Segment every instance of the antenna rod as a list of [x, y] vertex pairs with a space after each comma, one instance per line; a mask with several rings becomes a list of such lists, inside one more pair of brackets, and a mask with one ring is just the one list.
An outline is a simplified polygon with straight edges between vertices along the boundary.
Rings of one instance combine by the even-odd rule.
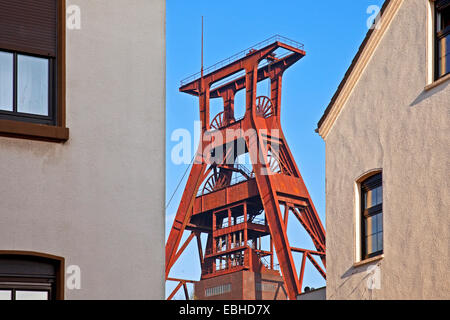
[[203, 60], [203, 54], [204, 56], [203, 50], [204, 34], [203, 19], [203, 15], [202, 18], [202, 32], [201, 43], [202, 41], [201, 46], [201, 78], [203, 78], [204, 65]]

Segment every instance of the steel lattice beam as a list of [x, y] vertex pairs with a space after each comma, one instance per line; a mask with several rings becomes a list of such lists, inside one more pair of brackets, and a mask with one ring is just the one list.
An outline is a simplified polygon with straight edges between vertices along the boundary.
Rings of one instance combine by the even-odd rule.
[[[281, 109], [282, 76], [286, 69], [307, 54], [295, 42], [284, 43], [278, 39], [273, 42], [249, 51], [235, 59], [230, 59], [228, 64], [208, 70], [205, 75], [182, 84], [179, 91], [198, 96], [202, 133], [206, 136], [218, 134], [223, 136], [222, 144], [214, 142], [209, 152], [203, 152], [211, 147], [211, 141], [201, 141], [166, 245], [166, 279], [169, 280], [169, 271], [195, 236], [203, 278], [208, 278], [255, 267], [263, 256], [270, 256], [270, 268], [274, 269], [273, 254], [275, 249], [288, 297], [294, 300], [301, 291], [307, 258], [325, 278], [325, 272], [312, 256], [318, 256], [326, 267], [325, 252], [325, 231], [284, 136], [280, 121]], [[253, 171], [248, 173], [228, 162], [236, 159], [237, 155], [228, 149], [224, 154], [224, 163], [211, 163], [212, 152], [235, 144], [240, 139], [245, 141], [245, 152], [249, 153]], [[289, 212], [292, 212], [311, 238], [316, 251], [291, 247], [287, 233]], [[236, 120], [234, 116], [234, 99], [236, 91], [246, 89], [246, 111], [243, 119]], [[222, 98], [224, 102], [224, 111], [211, 119], [209, 104], [211, 98]], [[257, 83], [265, 79], [270, 79], [270, 97], [257, 97]], [[270, 235], [270, 252], [257, 247], [258, 237]], [[211, 90], [212, 85], [243, 70], [245, 74]], [[226, 127], [253, 133], [239, 135], [230, 139], [225, 133]], [[252, 219], [262, 209], [265, 215], [265, 225], [255, 224]], [[293, 252], [303, 253], [299, 275], [294, 263]], [[169, 298], [173, 297], [182, 286], [188, 299], [186, 281], [178, 279], [179, 283]], [[247, 180], [238, 185], [232, 185], [232, 175], [240, 174]], [[205, 231], [208, 235], [205, 252], [203, 251], [200, 234]], [[274, 54], [279, 47], [291, 52], [279, 58]], [[182, 236], [187, 229], [192, 231], [185, 243], [179, 248]], [[200, 187], [208, 180], [207, 194], [199, 194]], [[236, 210], [243, 218], [244, 223], [236, 224]], [[278, 164], [279, 172], [274, 172], [272, 166], [274, 161]], [[259, 64], [266, 59], [269, 63], [259, 68]], [[252, 236], [253, 245], [248, 246]], [[264, 100], [264, 109], [259, 105]], [[284, 204], [284, 213], [279, 207]], [[229, 224], [223, 227], [225, 221]]]

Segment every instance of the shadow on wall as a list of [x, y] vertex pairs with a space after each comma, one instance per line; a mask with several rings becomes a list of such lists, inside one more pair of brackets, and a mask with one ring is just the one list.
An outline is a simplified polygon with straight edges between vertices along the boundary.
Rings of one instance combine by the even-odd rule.
[[341, 279], [344, 279], [356, 274], [362, 273], [363, 272], [367, 272], [367, 266], [361, 266], [357, 267], [351, 266], [341, 277]]
[[[356, 291], [366, 287], [368, 282], [369, 278], [373, 276], [372, 268], [375, 266], [379, 267], [382, 264], [379, 262], [373, 262], [375, 263], [370, 263], [366, 265], [360, 266], [353, 266], [348, 269], [341, 277], [344, 281], [340, 284], [336, 291], [340, 289], [345, 286], [350, 279], [354, 279], [352, 276], [359, 274], [364, 273], [364, 276], [361, 275], [360, 279], [355, 283], [353, 283], [354, 287], [352, 291], [346, 295], [348, 297], [352, 297], [353, 293]], [[370, 293], [373, 291], [367, 288]]]
[[449, 81], [446, 81], [446, 82], [439, 85], [431, 89], [422, 91], [419, 95], [410, 105], [410, 107], [413, 107], [419, 104], [423, 101], [427, 99], [433, 95], [437, 93], [446, 89], [449, 84]]

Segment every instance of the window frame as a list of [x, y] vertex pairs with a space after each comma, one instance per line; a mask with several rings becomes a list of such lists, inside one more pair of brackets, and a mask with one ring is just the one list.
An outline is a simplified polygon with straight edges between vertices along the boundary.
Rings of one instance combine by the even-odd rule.
[[[69, 138], [69, 130], [66, 126], [66, 18], [66, 5], [64, 0], [57, 0], [56, 45], [56, 57], [45, 52], [41, 52], [34, 50], [26, 50], [4, 44], [0, 47], [0, 51], [8, 52], [49, 59], [49, 79], [49, 97], [49, 116], [44, 116], [22, 113], [17, 113], [0, 110], [0, 136], [55, 142], [66, 142]], [[15, 77], [14, 82], [14, 95], [16, 95], [16, 88], [17, 80]], [[16, 73], [17, 65], [14, 65], [14, 73]], [[17, 64], [16, 58], [14, 58], [15, 64]]]
[[360, 233], [361, 255], [361, 259], [365, 260], [382, 255], [384, 252], [384, 223], [383, 224], [383, 228], [381, 232], [383, 240], [382, 245], [382, 249], [371, 253], [367, 253], [366, 242], [366, 219], [377, 215], [382, 213], [382, 221], [384, 222], [383, 203], [383, 199], [381, 199], [381, 203], [369, 208], [365, 208], [365, 201], [364, 197], [367, 192], [371, 190], [374, 190], [379, 187], [383, 188], [382, 172], [378, 172], [374, 174], [361, 181], [359, 188], [360, 190]]
[[[0, 109], [0, 119], [28, 122], [49, 125], [56, 125], [57, 123], [56, 118], [58, 113], [56, 109], [56, 105], [57, 91], [55, 87], [56, 85], [56, 59], [51, 57], [27, 53], [17, 51], [0, 49], [0, 52], [5, 52], [13, 55], [13, 102], [13, 111], [4, 110]], [[48, 104], [47, 108], [48, 114], [47, 116], [43, 115], [19, 112], [18, 109], [18, 96], [19, 76], [18, 72], [19, 68], [19, 56], [41, 58], [47, 60], [48, 64]]]
[[[17, 291], [38, 292], [47, 292], [47, 300], [56, 300], [54, 287], [55, 285], [54, 281], [46, 283], [42, 282], [43, 281], [39, 282], [39, 279], [29, 278], [30, 279], [24, 278], [18, 278], [14, 281], [11, 279], [0, 279], [0, 291], [11, 291], [11, 301], [17, 301]], [[8, 284], [2, 283], [2, 280], [9, 280]]]
[[[439, 42], [443, 39], [450, 36], [450, 26], [445, 29], [441, 31], [438, 31], [439, 16], [440, 10], [446, 8], [450, 6], [450, 0], [435, 0], [434, 3], [434, 18], [433, 29], [434, 49], [435, 53], [434, 58], [435, 62], [434, 79], [436, 81], [449, 75], [450, 75], [450, 72], [447, 72], [441, 75], [439, 71], [441, 65], [440, 62]], [[446, 63], [450, 63], [450, 59], [446, 59]], [[442, 4], [442, 7], [439, 6]]]
[[30, 274], [26, 273], [27, 272], [12, 275], [6, 274], [0, 275], [0, 290], [8, 291], [12, 291], [12, 300], [16, 300], [16, 291], [37, 291], [41, 292], [46, 291], [48, 292], [48, 300], [64, 300], [65, 276], [65, 259], [62, 257], [52, 255], [44, 253], [27, 251], [16, 251], [0, 250], [0, 259], [2, 258], [18, 260], [23, 260], [25, 264], [30, 261], [36, 261], [50, 265], [54, 267], [55, 272], [54, 276]]

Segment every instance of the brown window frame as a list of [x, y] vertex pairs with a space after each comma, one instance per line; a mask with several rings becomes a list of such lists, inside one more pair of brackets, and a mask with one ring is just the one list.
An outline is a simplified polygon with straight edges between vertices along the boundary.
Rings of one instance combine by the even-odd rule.
[[[435, 80], [438, 80], [450, 74], [450, 71], [443, 74], [440, 74], [439, 70], [441, 65], [439, 59], [440, 59], [439, 44], [440, 41], [450, 36], [450, 26], [440, 31], [438, 30], [439, 16], [440, 11], [446, 8], [450, 8], [450, 0], [438, 0], [434, 2], [435, 8], [434, 26], [435, 52]], [[450, 63], [450, 59], [445, 59], [446, 63]]]
[[[13, 109], [12, 111], [0, 110], [0, 119], [19, 121], [49, 125], [56, 125], [57, 123], [56, 118], [58, 113], [55, 109], [56, 104], [57, 92], [55, 87], [56, 79], [56, 59], [52, 57], [32, 54], [24, 52], [0, 49], [0, 52], [5, 52], [13, 55]], [[48, 116], [33, 114], [18, 112], [18, 57], [21, 56], [41, 58], [48, 61]]]
[[366, 219], [377, 215], [381, 213], [384, 221], [384, 217], [383, 208], [383, 198], [381, 203], [369, 208], [365, 209], [365, 195], [367, 191], [373, 190], [381, 186], [383, 189], [382, 173], [380, 172], [369, 177], [362, 181], [360, 185], [361, 203], [361, 254], [362, 260], [365, 260], [382, 255], [384, 247], [384, 226], [381, 232], [383, 239], [383, 248], [375, 252], [367, 253], [366, 242]]
[[[66, 35], [65, 12], [65, 0], [57, 0], [57, 40], [56, 59], [43, 52], [25, 50], [12, 46], [4, 45], [0, 46], [0, 51], [9, 52], [13, 53], [15, 57], [20, 54], [45, 58], [49, 59], [49, 117], [45, 117], [4, 111], [0, 112], [0, 136], [59, 142], [64, 142], [68, 140], [69, 136], [69, 130], [66, 126], [66, 87], [65, 83], [66, 69], [66, 60], [65, 43]], [[14, 90], [16, 93], [16, 80], [14, 80]], [[14, 69], [18, 68], [15, 64]]]
[[55, 275], [39, 275], [34, 269], [33, 273], [19, 272], [15, 269], [13, 274], [0, 274], [0, 290], [12, 291], [12, 300], [15, 300], [15, 291], [47, 291], [49, 300], [64, 300], [65, 276], [65, 259], [62, 257], [37, 252], [23, 251], [10, 251], [0, 250], [0, 261], [6, 259], [6, 260], [11, 259], [18, 261], [22, 260], [26, 263], [32, 261], [34, 261], [54, 266]]
[[[48, 300], [57, 300], [55, 296], [55, 290], [52, 282], [45, 283], [41, 279], [29, 278], [28, 279], [24, 278], [17, 278], [13, 279], [7, 278], [0, 278], [0, 291], [11, 291], [11, 301], [17, 300], [16, 295], [18, 291], [24, 291], [31, 292], [35, 291], [40, 292], [47, 292], [48, 296]], [[5, 280], [10, 282], [7, 284], [1, 284]]]

